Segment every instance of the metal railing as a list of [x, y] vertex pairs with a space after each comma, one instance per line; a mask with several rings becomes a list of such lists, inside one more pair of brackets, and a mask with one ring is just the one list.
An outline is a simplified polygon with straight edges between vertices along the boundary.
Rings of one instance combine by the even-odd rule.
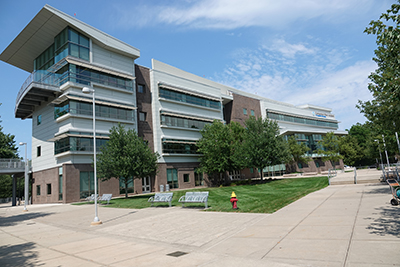
[[42, 70], [38, 70], [30, 74], [23, 84], [22, 85], [17, 95], [16, 102], [16, 106], [19, 103], [21, 98], [25, 93], [28, 89], [30, 84], [34, 83], [33, 82], [50, 85], [53, 86], [59, 86], [60, 82], [60, 76], [61, 75]]
[[0, 159], [0, 169], [24, 169], [25, 167], [25, 161], [18, 159]]

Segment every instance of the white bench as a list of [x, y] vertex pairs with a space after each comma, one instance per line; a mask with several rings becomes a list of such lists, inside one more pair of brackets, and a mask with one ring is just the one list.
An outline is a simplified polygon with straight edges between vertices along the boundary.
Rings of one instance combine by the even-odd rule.
[[112, 197], [112, 194], [104, 194], [97, 200], [102, 201], [107, 201], [107, 203], [108, 205]]
[[207, 205], [209, 193], [208, 191], [205, 192], [186, 192], [185, 196], [180, 197], [179, 202], [181, 202], [183, 208], [185, 203], [203, 203], [205, 204], [205, 208], [208, 208], [208, 203]]
[[[91, 194], [91, 196], [86, 197], [86, 199], [85, 200], [89, 202], [96, 200], [95, 199], [95, 194]], [[97, 197], [98, 197], [97, 193], [96, 196]]]
[[151, 206], [153, 206], [153, 203], [156, 202], [167, 202], [169, 203], [169, 207], [171, 207], [171, 203], [173, 195], [173, 193], [155, 193], [155, 195], [149, 198], [148, 201], [149, 202], [151, 202]]

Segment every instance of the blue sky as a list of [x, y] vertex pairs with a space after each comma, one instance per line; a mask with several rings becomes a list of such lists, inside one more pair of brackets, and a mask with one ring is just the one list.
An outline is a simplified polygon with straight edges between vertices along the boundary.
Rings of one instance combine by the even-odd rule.
[[[170, 1], [134, 0], [58, 1], [0, 0], [0, 52], [4, 50], [46, 3], [93, 26], [139, 49], [142, 55], [135, 63], [151, 68], [151, 59], [153, 58], [202, 77], [242, 90], [262, 96], [296, 105], [309, 104], [330, 107], [340, 123], [340, 130], [348, 129], [354, 124], [366, 121], [355, 106], [359, 100], [369, 100], [371, 96], [367, 88], [368, 76], [377, 66], [372, 60], [376, 46], [374, 36], [363, 34], [364, 30], [371, 20], [375, 20], [396, 1], [382, 0], [241, 0], [174, 0]], [[14, 118], [15, 98], [21, 86], [29, 74], [1, 61], [0, 66], [0, 114], [4, 133], [14, 133], [16, 142], [27, 142], [31, 145], [31, 119], [23, 120]], [[20, 155], [24, 153], [22, 148]]]

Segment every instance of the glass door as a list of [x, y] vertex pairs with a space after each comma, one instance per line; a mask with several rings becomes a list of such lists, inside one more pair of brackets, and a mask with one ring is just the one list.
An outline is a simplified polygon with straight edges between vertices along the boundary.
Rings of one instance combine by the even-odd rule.
[[151, 192], [150, 177], [144, 177], [146, 178], [142, 178], [142, 193], [147, 193]]

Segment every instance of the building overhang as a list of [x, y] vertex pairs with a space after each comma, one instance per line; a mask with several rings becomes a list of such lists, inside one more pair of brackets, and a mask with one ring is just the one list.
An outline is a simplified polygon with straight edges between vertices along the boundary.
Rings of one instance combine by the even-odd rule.
[[60, 90], [58, 86], [49, 85], [35, 82], [31, 82], [17, 97], [16, 104], [14, 112], [15, 112], [15, 117], [23, 119], [32, 118], [32, 113], [34, 112], [35, 108], [41, 106], [42, 104], [52, 100], [60, 94]]
[[102, 47], [135, 59], [141, 56], [139, 49], [133, 47], [95, 28], [46, 4], [39, 12], [20, 33], [0, 55], [1, 60], [26, 71], [32, 73], [34, 69], [33, 61], [37, 57], [54, 42], [54, 37], [66, 27], [69, 26], [83, 33], [98, 45]]
[[318, 130], [320, 129], [305, 130], [299, 129], [293, 130], [295, 129], [280, 129], [280, 135], [284, 135], [297, 134], [301, 133], [302, 134], [321, 134], [323, 135], [329, 132], [333, 132], [336, 135], [341, 136], [348, 135], [348, 131], [344, 131], [324, 129]]

